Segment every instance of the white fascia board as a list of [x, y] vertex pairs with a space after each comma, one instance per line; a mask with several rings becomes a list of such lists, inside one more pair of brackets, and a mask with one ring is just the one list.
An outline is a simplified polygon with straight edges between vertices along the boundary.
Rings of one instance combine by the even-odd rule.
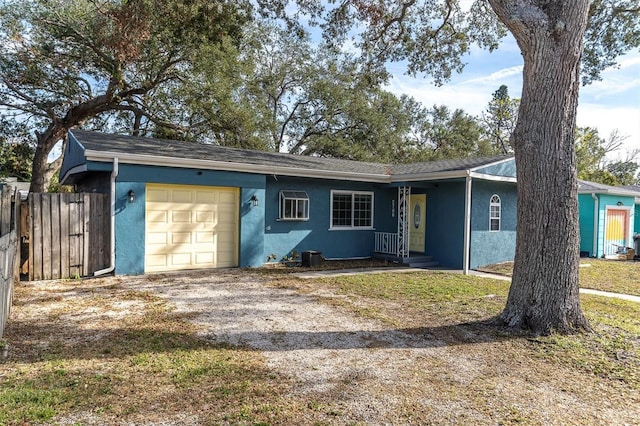
[[582, 190], [579, 189], [578, 192], [580, 194], [590, 194], [594, 193], [604, 195], [614, 195], [632, 197], [636, 197], [638, 193], [636, 192], [626, 191], [623, 189], [610, 189]]
[[85, 172], [87, 171], [87, 167], [86, 163], [70, 168], [65, 174], [59, 182], [60, 184], [64, 185], [66, 180], [68, 179], [70, 175]]
[[481, 173], [472, 172], [471, 171], [470, 176], [477, 179], [492, 181], [506, 182], [517, 183], [517, 179], [514, 177], [502, 176], [485, 174]]
[[504, 163], [510, 161], [514, 160], [514, 156], [511, 156], [501, 160], [499, 160], [489, 163], [477, 166], [469, 169], [470, 172], [473, 172], [479, 169], [488, 167]]
[[186, 168], [194, 168], [212, 170], [240, 172], [258, 174], [304, 177], [345, 180], [380, 183], [391, 183], [391, 176], [387, 175], [331, 171], [333, 170], [317, 170], [289, 167], [285, 167], [218, 161], [157, 156], [138, 154], [126, 154], [104, 151], [96, 151], [86, 150], [85, 155], [87, 161], [111, 161], [114, 157], [118, 157], [120, 163], [143, 165]]

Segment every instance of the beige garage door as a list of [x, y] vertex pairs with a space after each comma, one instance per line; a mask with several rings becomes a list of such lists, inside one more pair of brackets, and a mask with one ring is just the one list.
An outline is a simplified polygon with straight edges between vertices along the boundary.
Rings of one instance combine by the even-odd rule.
[[146, 225], [145, 272], [178, 270], [185, 269], [230, 267], [237, 266], [238, 217], [239, 193], [238, 188], [148, 184], [146, 191]]

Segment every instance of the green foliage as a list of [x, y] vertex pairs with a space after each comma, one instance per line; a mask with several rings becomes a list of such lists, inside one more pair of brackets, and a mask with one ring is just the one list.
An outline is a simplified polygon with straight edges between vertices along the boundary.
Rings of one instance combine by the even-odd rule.
[[616, 64], [616, 59], [627, 51], [640, 48], [640, 7], [637, 0], [594, 0], [590, 2], [589, 19], [589, 25], [585, 33], [584, 50], [582, 57], [582, 78], [584, 84], [588, 84], [595, 80], [600, 80], [601, 71]]
[[[499, 47], [499, 43], [507, 35], [507, 29], [492, 10], [490, 2], [479, 0], [474, 1], [467, 12], [462, 8], [459, 0], [423, 0], [398, 3], [394, 0], [382, 0], [375, 2], [355, 0], [339, 2], [318, 2], [306, 0], [271, 0], [259, 2], [262, 15], [281, 18], [294, 27], [300, 28], [299, 19], [303, 16], [312, 23], [322, 27], [324, 38], [333, 45], [341, 45], [347, 43], [362, 50], [367, 60], [379, 65], [388, 61], [405, 62], [409, 75], [423, 73], [434, 77], [436, 84], [441, 84], [449, 79], [453, 72], [461, 72], [465, 65], [462, 59], [470, 50], [474, 44], [490, 51]], [[584, 84], [599, 79], [603, 70], [614, 65], [617, 58], [626, 52], [640, 47], [640, 8], [635, 0], [591, 0], [588, 27], [584, 37], [584, 51], [581, 70]]]
[[616, 161], [606, 165], [606, 171], [610, 173], [615, 179], [618, 185], [634, 185], [637, 181], [636, 173], [640, 167], [640, 164], [633, 161]]
[[505, 154], [512, 153], [513, 149], [510, 143], [510, 138], [517, 121], [519, 103], [519, 99], [512, 99], [509, 95], [507, 85], [501, 85], [494, 93], [492, 99], [483, 113], [481, 120], [485, 128], [485, 132], [493, 148], [496, 153]]
[[13, 120], [8, 119], [4, 117], [0, 117], [0, 177], [17, 177], [19, 181], [29, 181], [31, 177], [31, 163], [34, 151], [29, 136], [27, 126], [23, 123], [17, 123]]
[[424, 161], [457, 158], [487, 156], [495, 153], [483, 137], [483, 130], [476, 118], [467, 114], [462, 109], [451, 110], [445, 105], [438, 106], [434, 105], [432, 109], [423, 111], [423, 120], [420, 126], [420, 143], [411, 161]]
[[193, 84], [192, 64], [207, 50], [236, 38], [249, 18], [251, 9], [248, 2], [190, 0], [186, 1], [148, 0], [94, 2], [90, 0], [63, 0], [52, 2], [41, 0], [19, 1], [9, 0], [0, 4], [0, 42], [5, 50], [0, 59], [0, 104], [19, 118], [30, 118], [33, 129], [38, 131], [33, 178], [38, 190], [43, 190], [47, 156], [72, 126], [85, 125], [92, 128], [120, 126], [135, 134], [159, 127], [180, 128], [181, 120], [168, 114], [179, 109], [165, 109], [163, 102], [148, 102], [156, 94], [184, 84]]
[[606, 158], [607, 154], [620, 148], [620, 139], [615, 132], [609, 140], [600, 137], [598, 133], [597, 129], [587, 127], [585, 128], [577, 128], [575, 135], [576, 139], [575, 148], [578, 174], [578, 178], [585, 180], [613, 186], [622, 185], [631, 185], [635, 184], [637, 180], [636, 173], [640, 166], [639, 164], [631, 160], [624, 161], [608, 162]]

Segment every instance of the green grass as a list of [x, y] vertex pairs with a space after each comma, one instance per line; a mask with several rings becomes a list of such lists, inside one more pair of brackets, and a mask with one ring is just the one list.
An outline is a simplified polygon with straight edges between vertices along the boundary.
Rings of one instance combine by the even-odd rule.
[[[181, 413], [196, 413], [204, 424], [303, 424], [315, 419], [340, 421], [345, 412], [343, 401], [333, 395], [302, 395], [294, 392], [295, 378], [283, 377], [266, 367], [259, 352], [212, 343], [200, 337], [195, 326], [153, 295], [111, 287], [96, 291], [89, 301], [79, 302], [68, 298], [59, 310], [46, 315], [36, 314], [31, 321], [12, 320], [6, 336], [13, 356], [0, 365], [0, 425], [53, 424], [58, 418], [88, 412], [105, 424], [159, 422]], [[568, 336], [533, 337], [499, 328], [487, 323], [504, 308], [509, 282], [440, 272], [391, 273], [334, 277], [305, 281], [280, 274], [272, 275], [274, 285], [318, 295], [318, 300], [350, 310], [362, 317], [380, 320], [394, 328], [429, 336], [448, 345], [452, 357], [480, 359], [489, 368], [473, 382], [460, 385], [448, 358], [425, 357], [415, 372], [420, 388], [435, 387], [442, 402], [462, 403], [481, 411], [497, 403], [492, 389], [511, 385], [507, 373], [515, 369], [532, 386], [552, 386], [550, 376], [561, 374], [571, 397], [586, 405], [608, 400], [637, 401], [640, 388], [640, 303], [587, 295], [581, 296], [581, 305], [595, 332]], [[100, 308], [122, 300], [144, 303], [141, 312], [115, 320], [96, 315], [94, 332], [64, 318], [71, 312]], [[504, 408], [491, 408], [494, 424], [537, 424], [543, 419], [517, 405]], [[406, 394], [406, 418], [417, 424], [429, 422], [429, 412], [412, 411], [417, 400]], [[25, 307], [32, 303], [50, 303], [44, 297], [30, 303], [25, 288], [16, 288], [17, 306]], [[598, 392], [582, 391], [596, 381]]]
[[[197, 336], [195, 326], [176, 315], [161, 301], [147, 293], [138, 294], [147, 303], [144, 315], [121, 319], [117, 325], [107, 321], [103, 327], [112, 331], [97, 338], [80, 339], [76, 332], [66, 340], [63, 335], [68, 324], [57, 320], [61, 313], [53, 312], [51, 316], [38, 318], [43, 326], [43, 333], [59, 336], [43, 349], [31, 343], [31, 324], [12, 323], [6, 337], [11, 343], [11, 350], [21, 355], [18, 359], [9, 358], [0, 368], [0, 425], [48, 424], [58, 417], [80, 412], [90, 412], [105, 419], [146, 419], [153, 415], [160, 418], [202, 407], [199, 411], [209, 423], [271, 423], [277, 414], [295, 407], [298, 402], [284, 398], [287, 381], [265, 368], [259, 354], [224, 345], [215, 345]], [[90, 304], [97, 306], [114, 301], [112, 293], [102, 297], [96, 296]], [[134, 294], [120, 294], [125, 301], [135, 299]]]
[[[434, 272], [424, 273], [365, 275], [329, 278], [322, 281], [345, 295], [354, 295], [384, 302], [391, 301], [409, 311], [407, 316], [418, 318], [422, 323], [442, 327], [444, 338], [454, 340], [460, 338], [456, 331], [458, 325], [465, 327], [470, 322], [488, 320], [500, 313], [505, 304], [509, 283], [501, 280]], [[623, 300], [586, 295], [580, 297], [583, 310], [595, 332], [567, 336], [555, 335], [532, 339], [536, 344], [527, 344], [532, 356], [542, 358], [611, 380], [624, 382], [635, 389], [640, 389], [640, 304]], [[361, 315], [408, 327], [415, 323], [411, 318], [401, 319], [399, 313], [389, 312], [395, 308], [374, 302], [365, 307], [358, 305], [352, 308]], [[495, 336], [508, 336], [509, 332], [498, 329], [489, 329], [485, 331]]]
[[457, 321], [472, 321], [484, 318], [488, 315], [496, 315], [504, 305], [508, 291], [509, 282], [485, 278], [438, 272], [422, 273], [415, 273], [388, 273], [376, 275], [359, 275], [325, 279], [326, 283], [333, 282], [343, 294], [391, 301], [412, 308], [436, 313], [442, 320]]
[[[626, 261], [595, 259], [582, 259], [579, 273], [580, 287], [583, 288], [640, 296], [640, 262], [636, 261]], [[503, 263], [484, 266], [480, 270], [508, 276], [511, 276], [513, 271], [513, 262], [505, 262]]]
[[586, 288], [612, 292], [628, 294], [640, 296], [640, 262], [636, 261], [621, 261], [598, 259], [585, 259], [580, 263], [584, 266], [580, 268], [580, 284], [581, 288]]

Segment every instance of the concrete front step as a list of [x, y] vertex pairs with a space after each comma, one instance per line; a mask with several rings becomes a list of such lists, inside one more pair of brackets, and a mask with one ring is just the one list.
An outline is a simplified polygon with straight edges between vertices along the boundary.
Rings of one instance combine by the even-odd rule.
[[376, 258], [383, 259], [389, 261], [406, 265], [410, 267], [421, 268], [433, 267], [439, 265], [438, 261], [434, 260], [433, 256], [416, 254], [410, 256], [406, 258], [385, 254], [377, 253], [373, 256]]
[[439, 265], [439, 261], [429, 261], [427, 262], [412, 262], [407, 265], [412, 268], [431, 268]]

